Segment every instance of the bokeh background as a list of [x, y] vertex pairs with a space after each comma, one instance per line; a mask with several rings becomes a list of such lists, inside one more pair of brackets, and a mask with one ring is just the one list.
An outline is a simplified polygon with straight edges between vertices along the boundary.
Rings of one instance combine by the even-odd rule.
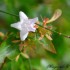
[[[60, 9], [62, 10], [62, 14], [60, 18], [54, 22], [51, 23], [54, 27], [56, 31], [60, 32], [67, 35], [70, 35], [70, 0], [0, 0], [0, 10], [1, 10], [14, 14], [19, 15], [19, 11], [21, 11], [25, 12], [28, 16], [30, 18], [32, 18], [38, 16], [40, 21], [41, 21], [41, 19], [40, 15], [42, 15], [43, 19], [45, 17], [51, 18], [53, 14], [56, 9]], [[40, 51], [41, 55], [44, 55], [44, 56], [41, 57], [37, 56], [30, 59], [29, 60], [21, 57], [22, 58], [19, 58], [18, 62], [17, 62], [13, 60], [12, 61], [8, 59], [7, 60], [3, 67], [2, 66], [2, 70], [70, 70], [70, 39], [68, 38], [62, 37], [64, 36], [60, 36], [57, 34], [53, 34], [52, 37], [53, 39], [53, 43], [57, 53], [55, 54], [54, 54], [50, 52], [46, 52], [45, 56], [43, 51], [42, 53], [41, 49]], [[9, 30], [13, 30], [12, 29], [10, 26], [10, 24], [11, 24], [18, 21], [19, 19], [19, 17], [15, 17], [4, 13], [0, 12], [0, 32], [3, 32], [5, 35]], [[59, 68], [49, 67], [47, 66], [50, 65], [50, 64], [56, 66], [60, 66], [69, 65], [69, 67], [67, 68], [64, 67], [62, 68], [57, 67]], [[5, 51], [3, 51], [1, 52], [0, 53], [1, 56], [4, 52]], [[0, 55], [0, 61], [2, 61], [2, 59]], [[0, 44], [1, 44], [2, 41], [0, 39]], [[0, 46], [0, 51], [1, 51], [2, 48]], [[37, 51], [39, 50], [40, 46], [39, 46]], [[1, 46], [5, 46], [3, 45], [1, 45]]]

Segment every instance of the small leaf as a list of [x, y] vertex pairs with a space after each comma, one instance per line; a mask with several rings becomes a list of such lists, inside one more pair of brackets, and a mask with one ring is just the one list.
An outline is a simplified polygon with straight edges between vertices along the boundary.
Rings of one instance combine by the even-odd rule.
[[17, 62], [20, 56], [21, 55], [17, 55], [15, 61], [16, 59], [16, 63]]
[[48, 40], [45, 36], [43, 39], [39, 41], [40, 43], [43, 47], [44, 48], [49, 51], [53, 53], [56, 53], [56, 51], [52, 42], [53, 41]]
[[4, 37], [4, 35], [1, 31], [0, 33], [0, 37]]
[[21, 53], [22, 56], [28, 59], [30, 57], [25, 53]]
[[51, 36], [47, 34], [46, 33], [46, 37], [50, 40], [52, 40]]

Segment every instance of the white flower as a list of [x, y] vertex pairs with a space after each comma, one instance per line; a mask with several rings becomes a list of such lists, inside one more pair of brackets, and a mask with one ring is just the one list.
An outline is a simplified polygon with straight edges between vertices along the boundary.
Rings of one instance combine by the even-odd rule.
[[23, 42], [26, 38], [27, 38], [28, 34], [30, 31], [35, 32], [36, 28], [34, 28], [35, 24], [38, 20], [38, 17], [37, 17], [33, 19], [28, 19], [28, 18], [25, 14], [25, 12], [24, 14], [21, 10], [19, 13], [20, 19], [20, 21], [16, 23], [12, 24], [11, 23], [11, 27], [13, 27], [19, 30], [20, 30], [20, 37]]

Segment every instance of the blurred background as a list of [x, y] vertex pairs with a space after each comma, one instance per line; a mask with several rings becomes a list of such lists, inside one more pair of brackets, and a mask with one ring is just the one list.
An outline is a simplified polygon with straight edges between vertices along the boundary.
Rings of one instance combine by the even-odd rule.
[[[41, 20], [40, 14], [41, 16], [42, 14], [43, 19], [45, 17], [51, 18], [53, 14], [56, 9], [61, 9], [62, 11], [62, 13], [61, 17], [54, 22], [51, 23], [54, 27], [56, 31], [60, 32], [67, 35], [70, 35], [70, 0], [0, 0], [0, 10], [1, 10], [14, 14], [19, 15], [19, 11], [21, 11], [25, 12], [28, 16], [30, 18], [37, 17], [38, 15], [40, 22]], [[44, 53], [43, 54], [40, 50], [41, 55], [44, 55], [44, 58], [43, 56], [41, 57], [36, 57], [32, 58], [29, 60], [20, 58], [18, 62], [7, 60], [7, 61], [4, 66], [2, 70], [70, 70], [70, 39], [68, 38], [62, 37], [64, 36], [60, 36], [57, 34], [53, 34], [52, 36], [53, 40], [53, 43], [57, 53], [55, 54], [48, 52], [46, 52], [45, 56]], [[0, 32], [3, 32], [5, 34], [10, 30], [11, 30], [10, 24], [11, 24], [18, 21], [19, 19], [18, 17], [14, 18], [16, 17], [0, 12]], [[48, 67], [48, 65], [60, 66], [69, 65], [69, 67], [68, 68], [62, 67], [64, 68], [57, 67], [59, 68], [52, 67]], [[38, 48], [40, 48], [39, 46]]]

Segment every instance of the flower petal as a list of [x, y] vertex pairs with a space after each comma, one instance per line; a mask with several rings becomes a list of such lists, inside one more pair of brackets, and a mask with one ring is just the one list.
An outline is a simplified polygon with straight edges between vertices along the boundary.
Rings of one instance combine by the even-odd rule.
[[23, 42], [27, 37], [28, 36], [28, 32], [22, 31], [20, 31], [20, 37]]
[[20, 22], [16, 22], [18, 23], [11, 24], [11, 27], [13, 27], [20, 30], [22, 29], [21, 26], [22, 23]]
[[33, 19], [29, 19], [29, 21], [31, 24], [35, 24], [38, 20], [38, 17], [37, 17]]
[[36, 28], [35, 27], [34, 28], [35, 24], [31, 24], [29, 28], [28, 26], [29, 31], [35, 32]]
[[26, 19], [28, 19], [28, 18], [24, 12], [20, 11], [19, 13], [20, 19], [20, 21], [22, 21]]
[[29, 31], [31, 31], [35, 32], [36, 28], [34, 27], [36, 22], [38, 21], [38, 17], [37, 17], [33, 19], [29, 19], [29, 26], [28, 27]]

